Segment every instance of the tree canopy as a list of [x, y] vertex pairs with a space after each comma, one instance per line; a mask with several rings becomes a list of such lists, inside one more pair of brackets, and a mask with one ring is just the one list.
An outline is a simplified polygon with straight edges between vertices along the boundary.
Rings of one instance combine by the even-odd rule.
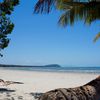
[[[100, 20], [100, 1], [98, 0], [38, 0], [38, 1], [35, 6], [34, 13], [49, 13], [52, 9], [54, 7], [57, 9], [62, 11], [63, 12], [58, 22], [59, 22], [60, 25], [64, 26], [64, 27], [68, 25], [68, 24], [73, 25], [75, 21], [82, 20], [87, 24], [89, 24], [90, 25], [93, 21]], [[94, 40], [95, 41], [100, 37], [100, 33], [98, 33]]]
[[[59, 22], [60, 25], [64, 26], [64, 27], [68, 25], [68, 24], [73, 25], [75, 21], [82, 20], [87, 24], [91, 24], [93, 21], [100, 20], [100, 1], [98, 0], [38, 0], [38, 1], [35, 6], [34, 11], [34, 13], [49, 13], [52, 9], [54, 7], [57, 9], [62, 11], [63, 13], [60, 18], [58, 22]], [[14, 9], [14, 7], [18, 5], [19, 4], [19, 0], [0, 0], [0, 56], [2, 56], [1, 51], [3, 49], [7, 47], [9, 43], [10, 39], [8, 37], [9, 33], [10, 35], [14, 27], [14, 25], [11, 21], [9, 15], [11, 15], [11, 14]], [[100, 36], [100, 31], [96, 36], [94, 40], [95, 42]]]
[[14, 25], [11, 21], [9, 17], [9, 14], [10, 16], [13, 10], [14, 10], [14, 6], [18, 5], [19, 4], [19, 0], [4, 0], [0, 1], [0, 56], [2, 56], [1, 51], [3, 49], [7, 47], [9, 43], [10, 39], [7, 37], [9, 33], [10, 35], [14, 27]]

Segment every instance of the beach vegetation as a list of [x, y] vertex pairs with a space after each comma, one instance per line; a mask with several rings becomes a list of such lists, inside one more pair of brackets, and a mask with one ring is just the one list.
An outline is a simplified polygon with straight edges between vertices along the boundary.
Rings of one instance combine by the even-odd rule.
[[14, 25], [11, 21], [9, 15], [11, 15], [12, 11], [14, 11], [14, 7], [19, 4], [19, 0], [4, 0], [0, 1], [0, 55], [2, 58], [3, 54], [2, 56], [1, 51], [2, 50], [8, 46], [10, 39], [8, 37], [9, 33], [10, 35], [14, 27]]
[[[60, 18], [58, 22], [61, 26], [66, 27], [68, 25], [72, 25], [77, 21], [81, 20], [85, 22], [84, 23], [87, 25], [91, 25], [94, 21], [99, 21], [100, 19], [100, 1], [98, 0], [38, 0], [38, 1], [35, 6], [34, 13], [50, 13], [50, 11], [54, 8], [61, 11], [62, 13]], [[94, 40], [94, 42], [100, 38], [100, 33], [99, 31]]]

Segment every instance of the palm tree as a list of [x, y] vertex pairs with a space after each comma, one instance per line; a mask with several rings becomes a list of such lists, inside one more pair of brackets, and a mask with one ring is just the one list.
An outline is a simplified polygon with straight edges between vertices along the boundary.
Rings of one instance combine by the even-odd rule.
[[97, 77], [97, 78], [93, 80], [82, 86], [77, 87], [73, 88], [60, 88], [49, 91], [45, 93], [40, 96], [39, 100], [99, 100], [100, 96], [100, 76]]
[[[34, 12], [37, 13], [49, 13], [53, 7], [54, 7], [59, 10], [63, 11], [63, 13], [60, 18], [58, 22], [59, 22], [60, 25], [64, 26], [64, 27], [68, 25], [68, 24], [73, 25], [75, 21], [81, 20], [85, 20], [83, 21], [87, 24], [91, 24], [93, 21], [100, 20], [100, 4], [99, 0], [38, 0], [38, 1], [35, 6]], [[100, 37], [100, 33], [97, 33], [99, 34], [95, 37], [94, 41], [95, 41]]]

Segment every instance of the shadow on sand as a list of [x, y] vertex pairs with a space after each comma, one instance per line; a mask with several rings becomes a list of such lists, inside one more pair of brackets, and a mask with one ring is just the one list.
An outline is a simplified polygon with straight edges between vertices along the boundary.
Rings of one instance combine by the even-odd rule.
[[0, 93], [4, 93], [5, 92], [10, 93], [11, 92], [15, 92], [15, 90], [11, 90], [4, 88], [0, 88]]
[[42, 94], [43, 96], [43, 93], [30, 93], [30, 95], [32, 95], [35, 99], [39, 99]]

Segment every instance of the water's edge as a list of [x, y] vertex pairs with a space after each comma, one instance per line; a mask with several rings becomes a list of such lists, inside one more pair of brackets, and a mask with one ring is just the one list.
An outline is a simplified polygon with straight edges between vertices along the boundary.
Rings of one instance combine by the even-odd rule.
[[100, 74], [100, 67], [50, 67], [52, 68], [48, 67], [0, 67], [0, 69], [4, 69], [13, 70], [17, 70], [30, 71], [36, 71], [49, 72], [66, 72], [79, 73], [92, 73], [97, 74], [95, 73]]

